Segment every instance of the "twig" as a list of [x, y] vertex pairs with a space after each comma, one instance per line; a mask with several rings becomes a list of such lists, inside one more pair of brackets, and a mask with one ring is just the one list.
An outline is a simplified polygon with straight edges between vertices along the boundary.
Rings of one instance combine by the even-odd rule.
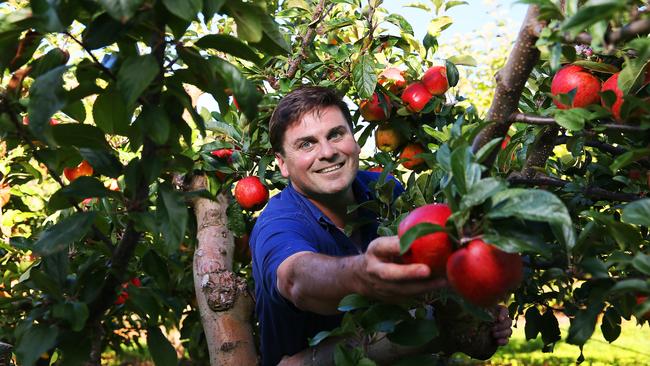
[[320, 0], [315, 8], [311, 22], [302, 38], [300, 50], [296, 55], [289, 63], [289, 67], [286, 76], [289, 79], [293, 78], [296, 74], [302, 61], [307, 57], [307, 50], [314, 40], [316, 33], [316, 28], [330, 9], [332, 9], [332, 5], [325, 11], [324, 6], [325, 0]]
[[[536, 125], [553, 125], [557, 123], [553, 117], [547, 117], [532, 115], [521, 113], [513, 113], [510, 117], [509, 121], [515, 122], [531, 124]], [[599, 129], [602, 128], [606, 130], [612, 131], [633, 132], [642, 132], [648, 130], [637, 126], [622, 124], [613, 124], [601, 124], [594, 127]], [[587, 129], [588, 131], [592, 131], [594, 129]]]
[[[638, 36], [650, 33], [650, 19], [639, 19], [641, 20], [636, 20], [620, 28], [605, 34], [605, 43], [612, 46], [621, 43]], [[588, 33], [584, 32], [579, 34], [575, 38], [571, 38], [567, 35], [564, 40], [571, 43], [585, 44], [588, 45], [592, 43], [592, 36]]]
[[[572, 182], [552, 177], [541, 174], [536, 175], [535, 177], [527, 178], [518, 173], [514, 174], [511, 174], [507, 179], [510, 184], [533, 186], [552, 186], [561, 188]], [[643, 197], [634, 194], [621, 192], [613, 192], [597, 187], [590, 187], [592, 186], [583, 188], [582, 193], [586, 196], [597, 199], [604, 199], [614, 201], [628, 202], [637, 200]]]
[[[627, 151], [626, 149], [596, 140], [586, 140], [583, 145], [587, 146], [597, 148], [597, 149], [611, 154], [615, 156], [621, 155]], [[561, 145], [565, 144], [568, 140], [568, 136], [559, 136], [555, 141], [557, 145]]]
[[98, 67], [103, 71], [108, 74], [111, 79], [116, 80], [117, 80], [116, 76], [112, 73], [112, 71], [103, 65], [90, 50], [85, 45], [69, 32], [67, 31], [63, 34], [65, 34], [69, 37], [84, 49], [89, 55], [93, 61], [96, 65]]

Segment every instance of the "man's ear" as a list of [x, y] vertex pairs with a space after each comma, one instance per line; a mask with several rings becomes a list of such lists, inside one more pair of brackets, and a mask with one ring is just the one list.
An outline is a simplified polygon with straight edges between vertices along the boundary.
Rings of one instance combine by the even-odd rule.
[[275, 153], [276, 163], [277, 163], [283, 177], [285, 178], [289, 178], [289, 173], [286, 165], [284, 159], [280, 153]]

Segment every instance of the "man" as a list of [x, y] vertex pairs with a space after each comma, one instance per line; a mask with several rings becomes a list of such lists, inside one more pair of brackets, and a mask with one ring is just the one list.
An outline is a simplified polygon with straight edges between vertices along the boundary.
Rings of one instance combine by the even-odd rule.
[[[272, 199], [258, 219], [251, 235], [251, 248], [253, 259], [253, 271], [256, 287], [256, 310], [260, 325], [261, 350], [263, 365], [276, 365], [284, 355], [292, 355], [307, 347], [307, 340], [320, 331], [332, 329], [340, 323], [341, 315], [336, 309], [340, 301], [347, 294], [356, 293], [372, 298], [389, 301], [427, 293], [445, 286], [445, 279], [431, 278], [428, 266], [421, 264], [395, 264], [393, 258], [399, 255], [399, 241], [397, 237], [376, 237], [376, 216], [371, 220], [374, 224], [359, 228], [348, 237], [343, 230], [347, 222], [371, 214], [364, 211], [348, 213], [347, 207], [371, 199], [370, 183], [378, 178], [378, 174], [358, 170], [360, 148], [352, 134], [352, 123], [348, 107], [333, 90], [321, 87], [303, 87], [288, 94], [277, 106], [270, 120], [270, 139], [282, 175], [290, 180], [290, 185]], [[502, 313], [493, 333], [499, 344], [506, 344], [511, 332], [511, 321]], [[400, 194], [403, 188], [397, 187], [395, 192]]]

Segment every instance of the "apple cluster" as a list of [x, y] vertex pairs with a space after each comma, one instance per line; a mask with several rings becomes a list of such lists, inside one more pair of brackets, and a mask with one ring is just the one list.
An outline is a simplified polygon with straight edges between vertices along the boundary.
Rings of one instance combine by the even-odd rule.
[[[604, 83], [595, 75], [581, 66], [571, 64], [565, 66], [556, 73], [552, 80], [551, 87], [551, 93], [554, 97], [554, 103], [560, 109], [564, 110], [574, 108], [583, 108], [600, 102], [602, 106], [609, 110], [614, 118], [619, 123], [623, 123], [621, 114], [621, 110], [624, 100], [624, 95], [618, 84], [620, 72], [615, 73], [608, 78]], [[564, 104], [559, 100], [558, 96], [562, 94], [568, 94], [575, 91], [571, 105]], [[602, 95], [605, 91], [610, 91], [614, 93], [616, 98], [612, 105], [608, 105]], [[647, 69], [645, 75], [643, 86], [650, 84], [650, 69]], [[645, 101], [650, 101], [650, 98], [646, 98]]]
[[[507, 253], [480, 239], [473, 239], [465, 246], [455, 249], [447, 233], [443, 231], [424, 235], [414, 240], [408, 250], [401, 256], [402, 262], [408, 264], [419, 263], [428, 265], [431, 270], [432, 276], [439, 277], [445, 276], [453, 289], [467, 301], [478, 306], [487, 307], [495, 305], [502, 300], [519, 286], [523, 278], [523, 262], [521, 256], [516, 253]], [[406, 216], [400, 223], [398, 227], [398, 234], [400, 238], [411, 228], [418, 224], [425, 223], [434, 224], [444, 227], [452, 213], [451, 209], [445, 204], [434, 203], [422, 206], [415, 209]]]
[[[401, 100], [408, 110], [416, 113], [422, 111], [434, 96], [442, 96], [449, 88], [445, 66], [433, 66], [424, 73], [421, 79], [407, 85], [404, 72], [394, 67], [388, 68], [379, 75], [378, 82], [393, 94], [401, 94]], [[360, 105], [360, 114], [366, 121], [375, 122], [380, 122], [379, 126], [375, 132], [375, 144], [380, 151], [387, 152], [395, 151], [405, 144], [408, 140], [386, 120], [390, 118], [393, 106], [388, 95], [375, 92], [371, 99], [362, 101]], [[410, 170], [419, 171], [426, 167], [424, 159], [415, 156], [427, 151], [422, 144], [415, 142], [408, 142], [399, 154], [403, 167]], [[381, 171], [381, 167], [372, 167], [371, 171]]]

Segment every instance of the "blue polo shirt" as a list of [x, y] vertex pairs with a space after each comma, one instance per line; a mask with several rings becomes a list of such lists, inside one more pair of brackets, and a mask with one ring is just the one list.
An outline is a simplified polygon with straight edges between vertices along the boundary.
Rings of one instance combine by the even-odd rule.
[[[368, 218], [369, 223], [360, 228], [363, 245], [360, 249], [340, 230], [312, 203], [290, 185], [273, 197], [259, 217], [251, 234], [250, 244], [253, 260], [253, 276], [255, 281], [256, 311], [260, 326], [260, 334], [262, 365], [276, 365], [284, 355], [292, 355], [308, 347], [307, 339], [324, 330], [330, 330], [339, 325], [343, 315], [326, 316], [300, 310], [280, 294], [277, 285], [277, 269], [283, 261], [293, 254], [305, 251], [340, 257], [360, 254], [377, 235], [378, 222], [375, 214], [362, 208], [358, 212], [361, 218]], [[373, 190], [368, 186], [379, 178], [379, 173], [359, 171], [352, 187], [357, 202], [361, 203], [373, 198]], [[404, 191], [401, 185], [396, 181], [394, 198]]]

